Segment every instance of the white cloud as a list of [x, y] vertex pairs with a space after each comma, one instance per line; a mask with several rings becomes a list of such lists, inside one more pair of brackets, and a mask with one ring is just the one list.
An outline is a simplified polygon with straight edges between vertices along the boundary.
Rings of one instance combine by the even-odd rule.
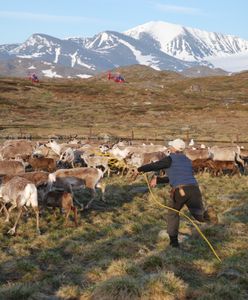
[[41, 14], [27, 12], [7, 11], [0, 11], [0, 17], [3, 18], [19, 19], [24, 20], [32, 20], [37, 21], [54, 22], [69, 23], [74, 22], [75, 23], [82, 22], [99, 22], [99, 20], [98, 19], [82, 17], [78, 16], [61, 16], [59, 15]]
[[202, 11], [200, 9], [191, 7], [180, 6], [174, 5], [160, 4], [156, 4], [156, 8], [160, 10], [161, 11], [168, 12], [172, 12], [184, 14], [190, 14], [192, 15], [201, 14]]

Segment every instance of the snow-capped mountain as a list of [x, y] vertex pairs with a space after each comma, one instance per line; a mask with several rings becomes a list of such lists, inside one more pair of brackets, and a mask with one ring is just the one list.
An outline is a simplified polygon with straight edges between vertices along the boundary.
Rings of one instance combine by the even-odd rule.
[[68, 67], [79, 67], [81, 66], [94, 71], [98, 68], [109, 68], [113, 65], [104, 57], [87, 49], [86, 48], [71, 40], [62, 40], [48, 35], [42, 34], [33, 34], [29, 39], [19, 46], [11, 50], [10, 53], [20, 58], [31, 58], [35, 60], [45, 61], [50, 63], [54, 63]]
[[201, 65], [203, 60], [209, 62], [216, 68], [221, 68], [229, 72], [238, 72], [248, 69], [248, 41], [235, 36], [206, 31], [169, 23], [158, 21], [160, 22], [149, 22], [131, 29], [125, 32], [124, 33], [146, 43], [154, 43], [163, 52], [183, 60], [192, 61], [198, 61]]
[[[108, 31], [102, 32], [92, 37], [78, 37], [62, 39], [43, 34], [34, 34], [21, 44], [0, 45], [0, 64], [7, 61], [18, 61], [19, 74], [22, 66], [32, 65], [32, 61], [36, 62], [36, 67], [42, 68], [38, 72], [51, 77], [55, 69], [62, 74], [56, 73], [56, 77], [63, 77], [67, 74], [72, 74], [79, 77], [88, 77], [100, 72], [113, 69], [117, 67], [138, 64], [146, 65], [158, 70], [169, 70], [182, 72], [188, 68], [193, 68], [199, 66], [216, 67], [220, 67], [227, 71], [240, 71], [248, 68], [248, 45], [248, 41], [234, 36], [215, 33], [168, 23], [164, 22], [150, 22], [121, 33], [113, 31]], [[47, 66], [51, 66], [50, 73]], [[64, 71], [67, 67], [69, 71]]]
[[146, 65], [158, 70], [166, 70], [181, 71], [186, 68], [191, 67], [195, 65], [195, 63], [184, 61], [181, 60], [162, 52], [153, 45], [145, 44], [141, 41], [121, 33], [112, 31], [106, 31], [94, 36], [92, 39], [88, 39], [85, 45], [86, 48], [102, 55], [106, 58], [113, 63], [114, 67], [136, 64], [141, 64]]
[[181, 71], [189, 67], [193, 67], [197, 63], [184, 61], [173, 57], [159, 50], [153, 45], [145, 45], [143, 42], [121, 33], [111, 31], [107, 31], [98, 34], [91, 38], [70, 38], [62, 40], [45, 34], [34, 34], [23, 43], [19, 45], [13, 46], [9, 45], [9, 51], [4, 47], [0, 48], [0, 59], [17, 58], [20, 60], [25, 59], [31, 59], [35, 61], [45, 62], [51, 64], [56, 64], [64, 67], [80, 69], [80, 76], [82, 76], [82, 70], [86, 76], [99, 72], [113, 69], [120, 66], [126, 66], [136, 64], [144, 64], [158, 70], [166, 70]]
[[149, 22], [124, 32], [125, 34], [145, 43], [151, 43], [152, 40], [161, 51], [176, 58], [189, 61], [199, 61], [206, 60], [210, 58], [222, 57], [243, 52], [248, 52], [248, 41], [231, 35], [225, 35], [220, 33], [210, 32], [174, 24], [163, 22]]

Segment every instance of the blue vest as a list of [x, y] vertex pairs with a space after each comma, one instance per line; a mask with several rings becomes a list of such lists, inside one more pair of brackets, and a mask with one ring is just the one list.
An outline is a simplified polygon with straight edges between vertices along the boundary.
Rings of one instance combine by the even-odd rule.
[[193, 174], [192, 163], [190, 159], [185, 155], [182, 153], [171, 153], [170, 156], [172, 160], [171, 166], [165, 170], [169, 178], [170, 185], [173, 187], [176, 187], [180, 185], [198, 185], [198, 184]]

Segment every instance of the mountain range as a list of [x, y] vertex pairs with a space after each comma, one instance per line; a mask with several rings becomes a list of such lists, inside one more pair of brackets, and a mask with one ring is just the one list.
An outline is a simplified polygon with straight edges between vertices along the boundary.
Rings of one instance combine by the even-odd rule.
[[248, 41], [234, 36], [210, 32], [165, 22], [157, 21], [144, 24], [121, 33], [114, 31], [104, 31], [92, 37], [85, 38], [79, 37], [60, 39], [44, 34], [35, 33], [27, 39], [24, 43], [0, 45], [0, 76], [26, 76], [34, 71], [38, 76], [74, 78], [72, 77], [86, 78], [105, 71], [114, 69], [118, 67], [139, 64], [149, 66], [157, 70], [167, 70], [190, 74], [189, 69], [194, 71], [195, 77], [203, 68], [206, 75], [206, 69], [220, 68], [224, 70], [221, 74], [228, 72], [238, 72], [248, 69]]

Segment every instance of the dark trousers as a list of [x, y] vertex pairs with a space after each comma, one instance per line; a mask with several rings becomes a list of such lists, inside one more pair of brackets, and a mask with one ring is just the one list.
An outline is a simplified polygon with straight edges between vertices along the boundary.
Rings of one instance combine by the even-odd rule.
[[[177, 210], [180, 211], [183, 207], [185, 205], [187, 206], [190, 212], [195, 219], [201, 222], [204, 222], [204, 208], [202, 200], [202, 196], [198, 186], [195, 186], [192, 185], [188, 186], [184, 186], [183, 188], [185, 195], [181, 196], [179, 192], [179, 188], [175, 189], [174, 193], [172, 195], [168, 204], [168, 206]], [[167, 227], [167, 231], [170, 237], [171, 236], [177, 236], [178, 234], [179, 224], [180, 218], [179, 213], [169, 210], [168, 209], [167, 222], [168, 222]]]

